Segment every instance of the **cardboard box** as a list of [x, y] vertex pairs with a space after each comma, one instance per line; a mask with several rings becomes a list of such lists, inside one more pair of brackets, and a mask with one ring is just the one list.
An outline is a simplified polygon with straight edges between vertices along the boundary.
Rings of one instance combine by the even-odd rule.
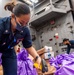
[[52, 47], [44, 46], [45, 47], [38, 50], [37, 51], [38, 54], [40, 55], [44, 53], [53, 52]]
[[48, 53], [44, 53], [44, 59], [51, 59], [49, 58], [54, 57], [54, 52], [46, 52]]
[[39, 75], [54, 75], [55, 71], [56, 71], [55, 67], [50, 65], [49, 60], [46, 60], [46, 62], [48, 66], [48, 72], [44, 73], [42, 73], [39, 69], [38, 74]]
[[[48, 66], [48, 72], [44, 73], [44, 74], [40, 71], [38, 71], [38, 75], [54, 75], [55, 70], [56, 71], [55, 67], [50, 65], [49, 60], [52, 56], [53, 57], [54, 57], [54, 53], [52, 49], [52, 47], [47, 47], [43, 48], [37, 51], [38, 55], [39, 54], [41, 58], [45, 59]], [[46, 60], [47, 58], [48, 60]]]
[[54, 57], [54, 52], [48, 52], [50, 53], [45, 53], [40, 56], [41, 58], [46, 59], [51, 59], [49, 58]]
[[52, 47], [49, 47], [45, 46], [45, 47], [37, 51], [37, 52], [40, 56], [41, 58], [48, 59], [52, 57], [54, 57], [54, 53], [52, 49]]
[[45, 53], [45, 49], [43, 48], [42, 48], [38, 50], [37, 49], [37, 53], [40, 55], [44, 53]]
[[53, 51], [52, 47], [46, 46], [44, 46], [45, 52], [52, 52]]
[[0, 75], [3, 75], [3, 72], [2, 65], [0, 65]]

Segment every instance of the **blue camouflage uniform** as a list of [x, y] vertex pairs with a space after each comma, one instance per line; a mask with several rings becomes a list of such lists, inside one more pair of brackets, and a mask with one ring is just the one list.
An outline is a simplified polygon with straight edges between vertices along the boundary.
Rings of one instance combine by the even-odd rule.
[[4, 75], [17, 75], [17, 59], [16, 54], [14, 48], [15, 44], [16, 46], [21, 40], [23, 45], [25, 48], [28, 48], [32, 46], [32, 41], [30, 35], [29, 29], [25, 26], [26, 27], [21, 27], [21, 26], [17, 24], [15, 33], [13, 34], [12, 30], [11, 29], [11, 17], [4, 17], [6, 18], [1, 18], [0, 21], [0, 51], [2, 54], [2, 61], [3, 71]]

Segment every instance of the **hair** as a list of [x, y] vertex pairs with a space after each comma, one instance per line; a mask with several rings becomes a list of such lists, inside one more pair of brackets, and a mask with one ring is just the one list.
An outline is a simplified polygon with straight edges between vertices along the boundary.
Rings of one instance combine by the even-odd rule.
[[21, 15], [29, 14], [30, 13], [30, 9], [29, 9], [28, 5], [27, 5], [24, 3], [19, 3], [15, 5], [13, 1], [12, 3], [9, 3], [5, 5], [4, 9], [7, 10], [12, 11], [10, 12], [14, 13], [15, 16], [19, 17]]
[[65, 39], [64, 37], [63, 42], [68, 41], [70, 40], [66, 38]]

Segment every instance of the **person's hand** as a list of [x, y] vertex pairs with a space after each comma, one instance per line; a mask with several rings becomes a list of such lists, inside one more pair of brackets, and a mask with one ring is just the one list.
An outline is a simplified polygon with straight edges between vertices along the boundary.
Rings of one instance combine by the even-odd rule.
[[36, 69], [40, 69], [41, 61], [41, 57], [38, 56], [37, 60], [36, 61], [37, 65], [38, 63], [38, 68]]

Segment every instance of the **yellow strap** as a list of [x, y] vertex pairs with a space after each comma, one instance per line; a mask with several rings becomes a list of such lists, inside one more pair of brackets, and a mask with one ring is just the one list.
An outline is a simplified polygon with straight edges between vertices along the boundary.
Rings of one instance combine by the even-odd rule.
[[34, 67], [39, 69], [42, 70], [42, 66], [41, 64], [39, 68], [39, 65], [36, 63], [34, 63]]

